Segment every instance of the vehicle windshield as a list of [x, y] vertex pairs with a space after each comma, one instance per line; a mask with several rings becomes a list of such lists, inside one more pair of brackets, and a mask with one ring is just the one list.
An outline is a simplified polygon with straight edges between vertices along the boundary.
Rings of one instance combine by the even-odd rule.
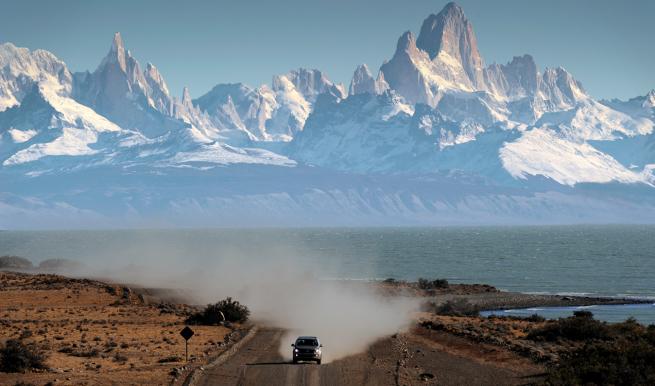
[[299, 339], [296, 341], [296, 345], [299, 346], [316, 346], [318, 345], [316, 340], [312, 339]]

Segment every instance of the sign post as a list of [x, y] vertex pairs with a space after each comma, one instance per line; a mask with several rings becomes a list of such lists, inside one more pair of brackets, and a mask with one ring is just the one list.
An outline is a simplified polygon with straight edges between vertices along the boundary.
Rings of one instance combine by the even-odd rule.
[[188, 363], [188, 341], [194, 334], [194, 333], [187, 325], [180, 333], [181, 336], [185, 339], [186, 353], [186, 360]]

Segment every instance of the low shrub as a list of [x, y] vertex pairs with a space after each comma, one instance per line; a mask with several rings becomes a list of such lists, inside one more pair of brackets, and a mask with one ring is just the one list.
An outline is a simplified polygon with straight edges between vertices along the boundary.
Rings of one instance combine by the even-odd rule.
[[27, 345], [19, 340], [8, 340], [2, 348], [0, 348], [0, 371], [9, 373], [22, 372], [34, 369], [47, 369], [46, 362], [47, 357], [44, 351], [40, 350], [35, 344]]
[[578, 311], [571, 317], [558, 319], [529, 334], [527, 338], [534, 339], [544, 338], [550, 340], [558, 337], [585, 342], [582, 346], [573, 350], [560, 352], [560, 365], [552, 367], [546, 381], [551, 385], [613, 385], [617, 386], [638, 385], [655, 385], [655, 325], [644, 327], [633, 318], [629, 318], [624, 322], [611, 325], [594, 320], [592, 312]]
[[224, 321], [228, 322], [245, 323], [248, 319], [250, 312], [248, 308], [237, 301], [233, 301], [231, 297], [228, 297], [224, 300], [222, 300], [214, 304], [208, 304], [206, 308], [203, 311], [192, 314], [186, 321], [187, 324], [214, 325]]
[[447, 280], [445, 279], [439, 279], [431, 281], [427, 280], [428, 279], [419, 278], [418, 281], [418, 288], [423, 290], [432, 289], [448, 288], [449, 284]]
[[116, 362], [125, 362], [129, 359], [125, 356], [120, 354], [121, 353], [116, 353], [113, 359]]
[[172, 356], [170, 357], [169, 357], [158, 360], [158, 363], [165, 363], [174, 362], [178, 362], [182, 361], [182, 357]]
[[84, 351], [78, 351], [73, 353], [72, 355], [74, 356], [81, 357], [85, 357], [89, 358], [94, 357], [98, 357], [100, 354], [99, 350], [94, 348], [95, 349], [91, 349]]
[[546, 321], [546, 318], [536, 313], [526, 317], [518, 317], [521, 318], [517, 320], [520, 320], [536, 323], [541, 323]]
[[24, 330], [20, 335], [19, 339], [22, 339], [20, 340], [31, 338], [33, 336], [33, 332], [29, 330]]
[[604, 322], [599, 321], [594, 319], [592, 313], [588, 311], [575, 311], [573, 316], [565, 318], [561, 318], [529, 333], [527, 339], [538, 341], [541, 340], [551, 341], [556, 341], [561, 338], [573, 341], [585, 341], [593, 339], [608, 340], [613, 338], [616, 334], [613, 327]]
[[475, 305], [469, 302], [469, 300], [465, 298], [461, 299], [449, 300], [442, 304], [430, 303], [428, 308], [437, 315], [448, 316], [479, 316], [479, 308]]
[[0, 257], [0, 268], [32, 268], [34, 267], [32, 262], [24, 258], [16, 256], [5, 255], [5, 256]]
[[550, 385], [613, 385], [617, 386], [640, 385], [655, 385], [655, 346], [639, 339], [635, 341], [621, 340], [587, 345], [562, 355], [559, 366], [551, 370], [547, 378]]

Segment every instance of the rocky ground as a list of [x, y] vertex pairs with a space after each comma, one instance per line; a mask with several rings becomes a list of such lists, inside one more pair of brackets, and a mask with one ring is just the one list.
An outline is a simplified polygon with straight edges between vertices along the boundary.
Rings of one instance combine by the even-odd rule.
[[[20, 339], [29, 344], [34, 343], [48, 355], [48, 370], [23, 374], [0, 373], [0, 385], [13, 385], [20, 382], [37, 385], [53, 384], [62, 385], [155, 385], [166, 384], [173, 380], [172, 369], [185, 367], [185, 341], [180, 335], [187, 315], [197, 309], [186, 305], [161, 302], [154, 303], [146, 296], [136, 294], [131, 288], [82, 279], [71, 279], [56, 275], [31, 275], [23, 273], [0, 272], [0, 345], [11, 339]], [[190, 363], [200, 363], [228, 348], [242, 333], [244, 326], [234, 325], [229, 328], [222, 326], [192, 326], [195, 334], [189, 341]]]
[[[0, 271], [0, 346], [11, 339], [19, 339], [28, 344], [35, 344], [47, 354], [47, 369], [23, 374], [0, 372], [0, 385], [173, 385], [206, 384], [367, 385], [387, 384], [394, 385], [431, 384], [447, 385], [488, 383], [512, 385], [542, 384], [549, 367], [557, 364], [560, 352], [576, 347], [572, 341], [538, 342], [527, 339], [527, 334], [547, 322], [502, 316], [480, 317], [438, 316], [425, 311], [413, 314], [414, 323], [395, 335], [381, 339], [365, 352], [322, 365], [290, 365], [288, 358], [280, 357], [278, 348], [282, 330], [260, 326], [233, 325], [223, 326], [191, 326], [195, 333], [189, 342], [190, 362], [184, 362], [185, 344], [180, 334], [186, 317], [199, 308], [167, 300], [183, 298], [184, 293], [162, 289], [133, 288], [85, 279], [73, 279], [51, 274], [31, 274]], [[383, 296], [407, 296], [439, 304], [449, 300], [465, 298], [482, 309], [501, 309], [523, 307], [628, 303], [619, 300], [530, 295], [501, 292], [489, 285], [451, 285], [447, 287], [422, 289], [415, 283], [393, 282], [373, 282]]]

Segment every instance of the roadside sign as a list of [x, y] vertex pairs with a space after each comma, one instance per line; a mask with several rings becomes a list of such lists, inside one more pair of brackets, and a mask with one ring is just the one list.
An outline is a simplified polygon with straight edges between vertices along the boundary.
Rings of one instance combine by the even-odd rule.
[[186, 360], [188, 363], [188, 341], [194, 334], [193, 330], [191, 330], [187, 325], [180, 333], [181, 336], [185, 339], [186, 347]]
[[195, 333], [187, 326], [180, 332], [180, 335], [186, 340], [190, 339]]

